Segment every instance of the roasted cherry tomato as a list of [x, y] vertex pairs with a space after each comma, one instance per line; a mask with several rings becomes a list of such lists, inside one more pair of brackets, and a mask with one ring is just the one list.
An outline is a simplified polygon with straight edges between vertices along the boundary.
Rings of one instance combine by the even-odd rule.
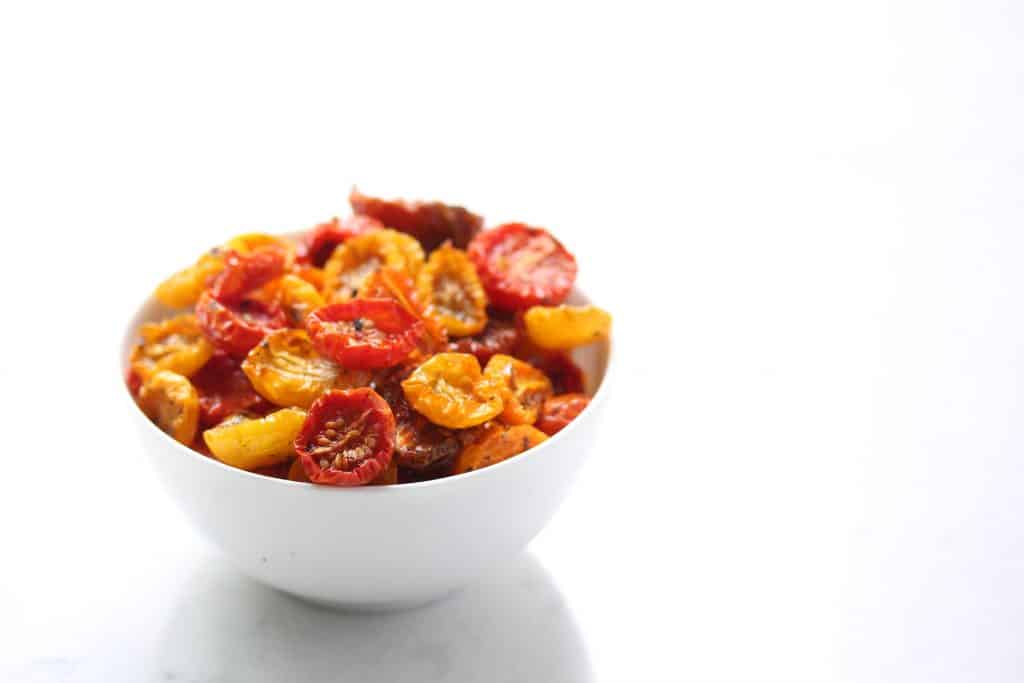
[[605, 310], [592, 306], [579, 307], [562, 305], [557, 307], [535, 306], [526, 311], [523, 317], [526, 333], [531, 342], [544, 349], [566, 350], [587, 344], [608, 337], [611, 327], [611, 317]]
[[131, 356], [131, 365], [141, 380], [158, 370], [170, 370], [187, 377], [199, 370], [213, 354], [213, 347], [204, 337], [194, 315], [190, 314], [183, 314], [163, 321], [143, 324], [139, 329], [143, 342], [134, 349]]
[[413, 349], [423, 333], [423, 324], [391, 299], [358, 299], [342, 303], [329, 305], [314, 312], [307, 319], [307, 329], [315, 347], [323, 354], [347, 368], [368, 369], [388, 367], [402, 361]]
[[208, 292], [203, 292], [196, 306], [196, 316], [199, 324], [208, 340], [217, 348], [237, 357], [243, 357], [272, 330], [285, 327], [287, 323], [284, 313], [279, 306], [272, 304], [268, 305], [251, 299], [245, 299], [235, 304], [226, 304], [217, 300]]
[[151, 374], [142, 385], [138, 397], [138, 403], [143, 412], [163, 431], [178, 441], [186, 445], [190, 444], [195, 437], [199, 418], [199, 398], [195, 389], [186, 377], [168, 370], [160, 370]]
[[422, 471], [432, 468], [440, 462], [453, 459], [461, 449], [461, 442], [458, 432], [435, 425], [413, 409], [406, 398], [400, 383], [409, 373], [411, 369], [399, 366], [385, 371], [373, 381], [372, 386], [390, 406], [396, 421], [396, 430], [394, 460], [400, 466], [411, 470]]
[[295, 406], [307, 409], [319, 395], [334, 387], [339, 371], [337, 364], [317, 353], [305, 330], [281, 329], [271, 333], [250, 351], [242, 365], [243, 370], [257, 392], [270, 401], [281, 406]]
[[577, 272], [576, 260], [560, 242], [544, 229], [516, 223], [502, 225], [478, 234], [469, 246], [468, 255], [474, 263], [491, 303], [496, 307], [508, 310], [520, 310], [535, 305], [555, 305], [563, 302], [572, 288]]
[[357, 214], [373, 217], [388, 227], [407, 233], [417, 238], [426, 250], [432, 250], [448, 239], [457, 247], [464, 248], [481, 228], [483, 219], [461, 207], [448, 205], [438, 202], [427, 202], [379, 199], [365, 195], [353, 188], [349, 198], [353, 211]]
[[426, 306], [427, 314], [439, 320], [449, 333], [456, 336], [465, 336], [475, 334], [483, 330], [487, 322], [487, 298], [473, 264], [462, 250], [444, 244], [433, 252], [417, 278], [416, 288], [419, 298]]
[[590, 398], [583, 394], [574, 393], [557, 395], [547, 399], [544, 403], [535, 426], [542, 431], [550, 436], [560, 431], [579, 415], [589, 404]]
[[530, 425], [518, 425], [490, 432], [484, 439], [465, 448], [457, 458], [454, 470], [456, 474], [472, 471], [498, 463], [521, 453], [547, 440], [547, 435]]
[[324, 394], [314, 402], [294, 444], [295, 450], [309, 479], [314, 483], [339, 486], [352, 486], [365, 484], [375, 479], [390, 465], [394, 446], [395, 419], [388, 404], [375, 392], [368, 388], [349, 390], [334, 390]]
[[423, 323], [425, 333], [421, 340], [421, 348], [427, 356], [442, 349], [448, 344], [447, 332], [444, 327], [435, 317], [426, 315], [424, 311], [424, 306], [417, 293], [412, 279], [406, 273], [388, 268], [381, 268], [368, 278], [359, 294], [360, 298], [389, 298], [395, 300], [407, 311]]
[[383, 266], [407, 273], [411, 277], [415, 277], [424, 263], [425, 257], [419, 243], [408, 235], [393, 230], [381, 229], [364, 233], [350, 239], [338, 246], [327, 262], [324, 269], [324, 297], [329, 302], [345, 301], [356, 297], [369, 276]]
[[484, 375], [490, 378], [500, 387], [504, 406], [500, 419], [507, 424], [533, 424], [536, 420], [541, 406], [552, 393], [552, 385], [548, 377], [541, 371], [525, 362], [508, 355], [496, 354], [489, 361], [484, 371]]
[[213, 298], [225, 304], [238, 303], [249, 293], [283, 274], [285, 270], [285, 251], [276, 249], [262, 249], [243, 254], [229, 249], [225, 255], [225, 267], [214, 279], [209, 292]]
[[460, 429], [480, 424], [499, 415], [502, 411], [501, 387], [492, 379], [484, 376], [475, 357], [468, 354], [443, 353], [435, 355], [421, 365], [401, 384], [406, 397], [414, 409], [435, 424], [452, 429]]
[[299, 260], [322, 268], [338, 245], [355, 236], [370, 231], [385, 228], [383, 224], [369, 216], [356, 215], [340, 219], [336, 217], [327, 222], [319, 224], [310, 231], [299, 247]]
[[203, 432], [203, 438], [213, 456], [229, 465], [248, 470], [267, 467], [290, 460], [294, 456], [293, 443], [306, 418], [305, 411], [294, 408], [284, 408], [261, 418], [252, 419], [243, 415], [233, 416], [215, 427]]
[[211, 281], [225, 267], [223, 252], [219, 247], [205, 253], [192, 265], [172, 275], [158, 286], [155, 292], [156, 299], [166, 306], [174, 308], [185, 308], [193, 306]]
[[318, 293], [322, 291], [324, 284], [324, 273], [322, 268], [316, 267], [306, 264], [299, 264], [294, 267], [292, 273], [315, 287]]
[[274, 407], [256, 392], [249, 380], [242, 370], [238, 360], [222, 352], [217, 352], [191, 379], [199, 394], [200, 414], [200, 426], [205, 429], [215, 426], [231, 416], [240, 413], [252, 413], [258, 415], [270, 412]]
[[453, 340], [448, 347], [449, 351], [460, 353], [469, 353], [475, 356], [481, 364], [486, 364], [495, 353], [510, 353], [521, 342], [521, 332], [513, 320], [496, 316], [491, 314], [484, 330], [476, 335]]
[[305, 279], [295, 274], [286, 274], [271, 285], [275, 290], [276, 300], [280, 305], [290, 325], [297, 327], [302, 327], [307, 316], [316, 309], [323, 307], [325, 303], [318, 289]]

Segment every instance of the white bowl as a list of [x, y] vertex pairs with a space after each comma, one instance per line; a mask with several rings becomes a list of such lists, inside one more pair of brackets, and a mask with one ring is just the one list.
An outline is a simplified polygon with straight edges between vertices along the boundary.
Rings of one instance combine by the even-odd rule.
[[[234, 468], [190, 450], [163, 433], [145, 417], [125, 390], [125, 407], [139, 427], [145, 450], [165, 487], [198, 532], [222, 550], [242, 572], [266, 584], [308, 600], [335, 607], [373, 610], [405, 608], [438, 599], [474, 580], [490, 569], [510, 562], [543, 527], [559, 507], [595, 439], [607, 390], [606, 376], [611, 356], [611, 344], [604, 343], [577, 350], [574, 357], [585, 372], [592, 402], [570, 425], [542, 444], [521, 455], [483, 469], [428, 482], [356, 488], [336, 488], [277, 479]], [[134, 316], [126, 332], [120, 357], [124, 369], [140, 323], [160, 319], [172, 313], [150, 298]], [[574, 303], [590, 303], [577, 290], [569, 300]]]

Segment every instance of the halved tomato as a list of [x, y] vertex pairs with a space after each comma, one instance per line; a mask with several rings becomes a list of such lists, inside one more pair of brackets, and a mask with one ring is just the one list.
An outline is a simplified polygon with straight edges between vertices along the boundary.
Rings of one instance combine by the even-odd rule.
[[196, 434], [199, 418], [199, 397], [194, 387], [186, 377], [168, 370], [159, 370], [150, 375], [141, 386], [138, 398], [138, 404], [144, 413], [163, 431], [186, 446], [192, 442]]
[[418, 275], [416, 287], [419, 298], [426, 307], [427, 314], [439, 320], [449, 333], [456, 336], [468, 336], [482, 331], [487, 323], [487, 298], [473, 264], [462, 250], [457, 249], [446, 243], [431, 253], [427, 262]]
[[523, 361], [508, 355], [496, 354], [489, 361], [484, 371], [484, 375], [492, 379], [501, 389], [504, 406], [500, 419], [507, 424], [532, 424], [536, 421], [541, 406], [552, 393], [552, 383], [542, 371]]
[[507, 310], [517, 310], [536, 305], [555, 305], [563, 302], [572, 288], [577, 272], [576, 260], [569, 251], [545, 229], [518, 223], [510, 223], [482, 232], [475, 237], [468, 247], [469, 258], [473, 261], [492, 305]]
[[575, 393], [558, 395], [547, 399], [544, 403], [535, 426], [550, 436], [562, 430], [584, 410], [589, 404], [590, 398], [584, 394]]
[[404, 272], [413, 278], [417, 275], [425, 260], [421, 246], [410, 236], [393, 230], [381, 229], [357, 235], [338, 246], [328, 260], [324, 268], [324, 285], [323, 296], [329, 303], [345, 301], [356, 297], [371, 274], [381, 268], [385, 267]]
[[464, 248], [483, 225], [483, 218], [459, 206], [448, 205], [438, 202], [430, 202], [380, 199], [363, 194], [353, 187], [349, 198], [353, 211], [357, 214], [372, 217], [388, 227], [413, 235], [428, 252], [447, 240], [451, 240], [456, 247]]
[[231, 416], [242, 413], [260, 416], [276, 408], [256, 392], [250, 381], [241, 368], [240, 361], [223, 352], [216, 352], [213, 356], [191, 379], [199, 395], [200, 417], [200, 427], [206, 429], [215, 426]]
[[342, 303], [329, 305], [316, 311], [309, 316], [306, 323], [309, 335], [318, 351], [347, 368], [365, 369], [384, 368], [400, 362], [411, 352], [423, 333], [423, 324], [392, 299], [358, 299]]
[[316, 225], [305, 237], [299, 248], [299, 261], [322, 268], [338, 246], [354, 236], [385, 227], [382, 223], [368, 216], [354, 215], [341, 219], [335, 216], [330, 221]]
[[205, 339], [194, 315], [184, 314], [158, 322], [144, 323], [139, 330], [143, 342], [132, 350], [131, 365], [141, 380], [160, 370], [170, 370], [187, 377], [199, 370], [213, 354], [213, 346]]
[[314, 402], [294, 444], [295, 450], [308, 477], [313, 483], [339, 486], [352, 486], [366, 484], [377, 478], [391, 463], [394, 444], [395, 419], [387, 403], [370, 388], [350, 390], [334, 390], [325, 394]]
[[475, 357], [469, 354], [441, 353], [435, 355], [422, 364], [401, 384], [406, 397], [414, 409], [435, 424], [452, 429], [461, 429], [480, 424], [495, 417], [501, 413], [503, 406], [500, 386], [492, 379], [484, 376]]
[[259, 344], [250, 351], [242, 365], [242, 369], [258, 393], [277, 405], [307, 408], [322, 394], [333, 387], [339, 375], [339, 368], [334, 362], [317, 353], [306, 332], [302, 330], [282, 329], [271, 333]]
[[196, 315], [198, 322], [206, 337], [215, 347], [239, 358], [243, 357], [271, 331], [286, 327], [287, 321], [281, 308], [274, 304], [267, 304], [251, 299], [245, 299], [233, 304], [227, 304], [217, 300], [207, 291], [202, 294], [196, 306]]
[[547, 440], [548, 436], [531, 425], [519, 425], [492, 431], [482, 440], [466, 447], [457, 458], [454, 471], [458, 474], [480, 469], [508, 459], [525, 451]]

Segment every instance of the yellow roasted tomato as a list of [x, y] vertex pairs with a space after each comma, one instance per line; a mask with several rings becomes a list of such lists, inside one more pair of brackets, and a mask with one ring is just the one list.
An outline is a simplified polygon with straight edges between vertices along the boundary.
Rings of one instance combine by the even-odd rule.
[[441, 353], [435, 355], [419, 366], [401, 385], [406, 398], [414, 409], [435, 424], [452, 429], [465, 428], [480, 424], [499, 415], [502, 411], [501, 387], [483, 374], [475, 355], [456, 353]]
[[139, 329], [143, 341], [133, 349], [131, 356], [132, 368], [143, 380], [154, 372], [161, 370], [169, 370], [187, 377], [199, 370], [212, 356], [214, 349], [203, 335], [194, 315], [190, 314], [183, 314], [160, 322], [144, 323]]
[[138, 397], [138, 403], [142, 411], [163, 431], [178, 441], [186, 445], [190, 444], [195, 437], [199, 420], [199, 397], [197, 391], [186, 377], [168, 370], [159, 370], [151, 374], [141, 386]]
[[205, 253], [192, 265], [172, 275], [159, 285], [155, 291], [154, 295], [159, 302], [171, 308], [187, 308], [193, 306], [211, 279], [222, 271], [225, 266], [222, 252], [218, 247]]
[[325, 302], [319, 291], [310, 282], [295, 274], [286, 274], [274, 283], [277, 293], [277, 299], [285, 313], [290, 325], [297, 327], [302, 327], [307, 315], [315, 310], [324, 306]]
[[293, 443], [306, 417], [305, 411], [294, 408], [284, 408], [261, 418], [250, 419], [244, 416], [236, 416], [203, 433], [203, 438], [212, 455], [222, 462], [243, 469], [250, 470], [282, 463], [295, 456]]
[[473, 335], [483, 330], [487, 322], [486, 306], [487, 298], [474, 266], [465, 253], [446, 243], [433, 252], [417, 277], [416, 287], [419, 298], [426, 307], [427, 313], [438, 320], [450, 334], [457, 336]]
[[323, 296], [328, 303], [342, 302], [356, 297], [371, 274], [384, 267], [404, 272], [413, 278], [417, 275], [425, 260], [422, 248], [416, 240], [408, 235], [396, 231], [383, 229], [361, 234], [351, 238], [337, 247], [325, 265]]
[[251, 350], [242, 364], [242, 369], [258, 393], [269, 401], [279, 406], [308, 408], [322, 393], [334, 387], [339, 375], [339, 366], [316, 352], [305, 330], [281, 329], [271, 333]]
[[553, 307], [535, 306], [528, 309], [524, 315], [526, 333], [530, 340], [539, 347], [551, 350], [566, 350], [608, 337], [611, 326], [611, 316], [605, 311], [594, 306], [572, 306], [562, 305]]
[[544, 373], [528, 363], [508, 355], [496, 354], [488, 362], [483, 374], [494, 381], [496, 385], [500, 386], [504, 407], [500, 417], [503, 422], [510, 425], [529, 424], [536, 422], [540, 410], [545, 400], [553, 395], [552, 383]]
[[454, 469], [455, 475], [483, 468], [505, 460], [521, 453], [543, 442], [548, 438], [546, 434], [530, 425], [518, 425], [502, 429], [490, 430], [482, 439], [467, 446], [457, 457]]

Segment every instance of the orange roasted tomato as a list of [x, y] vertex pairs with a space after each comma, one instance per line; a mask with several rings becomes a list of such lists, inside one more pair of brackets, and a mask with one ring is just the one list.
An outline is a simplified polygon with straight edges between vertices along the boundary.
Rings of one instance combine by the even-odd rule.
[[449, 333], [456, 336], [466, 336], [475, 334], [483, 330], [487, 322], [487, 298], [473, 264], [462, 250], [457, 249], [446, 243], [434, 251], [417, 277], [416, 288], [420, 301], [424, 302], [428, 314], [440, 321]]
[[500, 386], [492, 379], [484, 376], [475, 357], [469, 354], [441, 353], [435, 355], [419, 366], [402, 384], [404, 394], [414, 409], [435, 424], [452, 429], [461, 429], [480, 424], [499, 415], [503, 408]]
[[200, 369], [213, 354], [214, 348], [204, 337], [194, 315], [190, 314], [183, 314], [163, 321], [143, 324], [140, 328], [142, 343], [135, 347], [131, 355], [131, 368], [142, 381], [154, 372], [161, 370], [170, 370], [186, 377], [190, 376]]
[[196, 306], [196, 315], [198, 323], [207, 339], [217, 348], [239, 358], [243, 357], [271, 331], [285, 327], [287, 322], [283, 311], [278, 305], [265, 303], [251, 299], [244, 299], [238, 303], [227, 304], [215, 299], [208, 290], [202, 294]]
[[271, 333], [249, 352], [241, 367], [257, 392], [266, 399], [279, 406], [307, 408], [323, 393], [334, 386], [339, 374], [339, 367], [333, 362], [317, 353], [305, 330], [281, 329]]
[[459, 455], [456, 461], [454, 472], [458, 474], [480, 469], [503, 461], [530, 449], [546, 440], [548, 436], [531, 425], [518, 425], [490, 431], [483, 439], [466, 447]]
[[336, 217], [327, 222], [319, 224], [310, 231], [299, 247], [298, 254], [300, 262], [308, 263], [322, 268], [338, 245], [357, 235], [374, 230], [381, 229], [385, 227], [382, 223], [368, 216], [353, 215], [342, 219]]
[[332, 304], [316, 311], [307, 318], [306, 324], [309, 335], [318, 351], [346, 368], [363, 369], [385, 368], [398, 363], [407, 357], [423, 334], [423, 324], [392, 299], [357, 299], [348, 302]]
[[154, 295], [159, 302], [171, 308], [186, 308], [194, 305], [204, 290], [216, 275], [222, 271], [225, 266], [222, 248], [214, 248], [204, 254], [192, 265], [176, 273], [168, 278], [157, 287]]
[[549, 398], [544, 402], [535, 426], [542, 431], [550, 436], [560, 431], [579, 415], [589, 404], [590, 398], [583, 394], [574, 393], [560, 395]]
[[353, 187], [349, 199], [355, 214], [374, 218], [390, 228], [410, 234], [418, 240], [426, 250], [431, 250], [450, 239], [457, 247], [464, 248], [483, 225], [483, 218], [459, 206], [447, 205], [440, 202], [430, 202], [380, 199], [363, 194]]
[[232, 238], [224, 245], [227, 250], [233, 250], [241, 254], [246, 255], [263, 251], [278, 251], [284, 254], [285, 267], [290, 270], [296, 259], [296, 245], [286, 239], [263, 233], [246, 233]]
[[395, 421], [389, 406], [377, 393], [368, 388], [349, 390], [332, 390], [314, 401], [293, 445], [309, 480], [314, 483], [339, 486], [354, 486], [370, 483], [391, 465], [394, 443]]
[[564, 305], [556, 307], [535, 306], [527, 310], [523, 317], [527, 336], [532, 343], [544, 349], [567, 350], [609, 337], [611, 326], [611, 316], [603, 310], [594, 306], [569, 306]]
[[493, 380], [496, 385], [500, 386], [504, 407], [500, 419], [509, 425], [532, 424], [536, 421], [541, 406], [553, 393], [551, 381], [542, 371], [514, 357], [498, 353], [490, 359], [484, 371], [484, 375]]
[[479, 233], [469, 245], [468, 254], [476, 266], [482, 283], [492, 304], [506, 310], [519, 310], [538, 305], [555, 305], [563, 302], [572, 288], [577, 272], [577, 264], [571, 253], [546, 230], [513, 222]]
[[408, 235], [392, 230], [383, 229], [370, 231], [356, 236], [339, 245], [327, 261], [324, 270], [324, 285], [323, 296], [329, 303], [349, 300], [357, 296], [369, 276], [383, 266], [404, 272], [413, 278], [417, 275], [425, 260], [423, 250], [417, 241]]
[[195, 439], [199, 421], [199, 398], [195, 389], [186, 377], [168, 370], [159, 370], [150, 375], [140, 388], [138, 398], [138, 404], [144, 413], [163, 431], [186, 446]]

